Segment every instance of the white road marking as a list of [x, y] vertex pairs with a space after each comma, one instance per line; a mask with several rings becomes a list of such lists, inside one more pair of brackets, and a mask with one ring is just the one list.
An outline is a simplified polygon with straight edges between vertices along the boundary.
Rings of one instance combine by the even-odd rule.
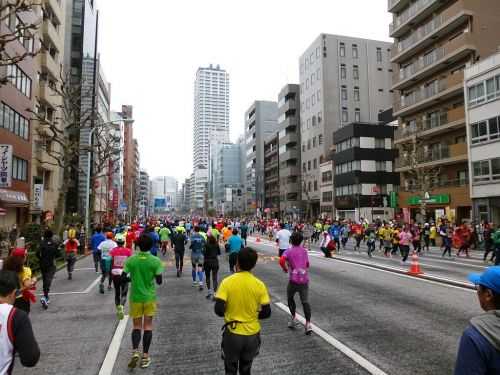
[[116, 361], [124, 334], [129, 317], [129, 315], [125, 315], [124, 319], [121, 320], [118, 324], [107, 352], [103, 363], [99, 371], [99, 375], [111, 375], [113, 372], [114, 365]]
[[[64, 295], [83, 294], [88, 294], [99, 282], [101, 278], [102, 277], [99, 277], [91, 283], [85, 290], [81, 291], [58, 292], [50, 292], [50, 295]], [[38, 296], [42, 296], [43, 294], [44, 293], [39, 293]]]
[[[315, 333], [328, 343], [341, 352], [353, 361], [362, 367], [366, 370], [373, 375], [388, 375], [386, 373], [357, 353], [314, 324], [311, 324], [314, 333]], [[282, 310], [289, 313], [289, 307], [280, 302], [275, 303], [275, 305]], [[297, 319], [303, 324], [305, 324], [305, 318], [300, 315], [296, 313]]]
[[93, 267], [90, 267], [86, 268], [76, 268], [72, 271], [78, 271], [91, 270], [95, 271], [95, 268]]

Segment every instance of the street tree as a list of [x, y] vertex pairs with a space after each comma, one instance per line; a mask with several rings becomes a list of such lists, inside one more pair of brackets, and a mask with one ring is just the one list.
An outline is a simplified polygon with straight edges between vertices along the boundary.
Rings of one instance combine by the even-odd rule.
[[[41, 16], [36, 16], [42, 14], [43, 6], [40, 0], [0, 0], [0, 24], [5, 25], [4, 30], [0, 35], [0, 68], [16, 64], [27, 58], [36, 56], [40, 49], [35, 47], [35, 36], [42, 22]], [[19, 40], [22, 44], [32, 46], [22, 53], [16, 53], [12, 51], [7, 51], [8, 44]], [[7, 75], [0, 77], [0, 86], [7, 83], [11, 77]]]
[[428, 149], [423, 139], [418, 136], [418, 131], [411, 135], [411, 140], [400, 145], [399, 156], [401, 167], [405, 168], [403, 175], [404, 180], [403, 183], [410, 192], [417, 194], [420, 198], [420, 213], [422, 220], [426, 220], [427, 216], [427, 197], [429, 193], [438, 183], [441, 171], [440, 167], [432, 165], [433, 164], [428, 162], [433, 160], [432, 150]]

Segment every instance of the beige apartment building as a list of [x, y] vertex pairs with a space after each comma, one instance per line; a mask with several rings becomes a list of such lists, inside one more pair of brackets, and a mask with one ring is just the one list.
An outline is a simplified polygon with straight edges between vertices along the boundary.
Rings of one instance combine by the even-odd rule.
[[[405, 214], [415, 219], [427, 220], [445, 215], [455, 222], [471, 218], [471, 202], [468, 180], [468, 163], [464, 103], [464, 68], [495, 53], [500, 45], [500, 1], [459, 0], [388, 0], [388, 7], [393, 16], [393, 22], [390, 26], [390, 34], [394, 39], [391, 60], [393, 66], [394, 116], [399, 120], [399, 128], [396, 133], [394, 143], [399, 149], [399, 158], [396, 162], [396, 172], [401, 172], [401, 188], [399, 194], [399, 204]], [[426, 207], [426, 218], [419, 217], [422, 202]], [[420, 171], [421, 178], [415, 178], [415, 170]]]
[[[57, 121], [61, 127], [59, 108], [62, 101], [60, 96], [56, 95], [53, 89], [60, 81], [63, 76], [62, 70], [64, 50], [65, 12], [65, 2], [56, 0], [43, 0], [42, 22], [38, 30], [38, 35], [41, 46], [40, 53], [35, 57], [37, 78], [33, 84], [35, 107], [38, 115], [50, 122]], [[59, 151], [59, 145], [55, 142], [50, 142], [49, 138], [41, 136], [40, 127], [38, 121], [32, 121], [32, 143], [33, 157], [31, 165], [31, 182], [32, 196], [30, 210], [33, 219], [42, 221], [51, 220], [56, 207], [61, 183], [61, 169], [54, 158], [48, 155]]]

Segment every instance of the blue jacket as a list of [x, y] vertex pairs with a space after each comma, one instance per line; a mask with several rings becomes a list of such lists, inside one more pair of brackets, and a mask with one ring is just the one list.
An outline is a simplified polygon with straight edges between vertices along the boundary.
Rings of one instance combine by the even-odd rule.
[[335, 239], [338, 240], [340, 236], [340, 228], [339, 226], [335, 224], [330, 227], [329, 232], [330, 236]]
[[500, 374], [500, 351], [481, 334], [476, 328], [471, 325], [464, 332], [461, 339], [457, 357], [454, 375], [495, 375]]
[[196, 233], [192, 235], [190, 239], [191, 245], [190, 243], [190, 248], [192, 251], [192, 253], [199, 254], [201, 254], [203, 250], [205, 242], [205, 239], [200, 234], [195, 232]]

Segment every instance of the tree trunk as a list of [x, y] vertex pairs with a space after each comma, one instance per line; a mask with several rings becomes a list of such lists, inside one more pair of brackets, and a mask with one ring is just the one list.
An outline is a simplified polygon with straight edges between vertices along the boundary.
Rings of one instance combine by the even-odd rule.
[[64, 218], [66, 211], [66, 196], [71, 179], [70, 173], [64, 169], [63, 174], [63, 181], [58, 197], [57, 204], [54, 215], [54, 232], [58, 234], [62, 233], [64, 225]]

